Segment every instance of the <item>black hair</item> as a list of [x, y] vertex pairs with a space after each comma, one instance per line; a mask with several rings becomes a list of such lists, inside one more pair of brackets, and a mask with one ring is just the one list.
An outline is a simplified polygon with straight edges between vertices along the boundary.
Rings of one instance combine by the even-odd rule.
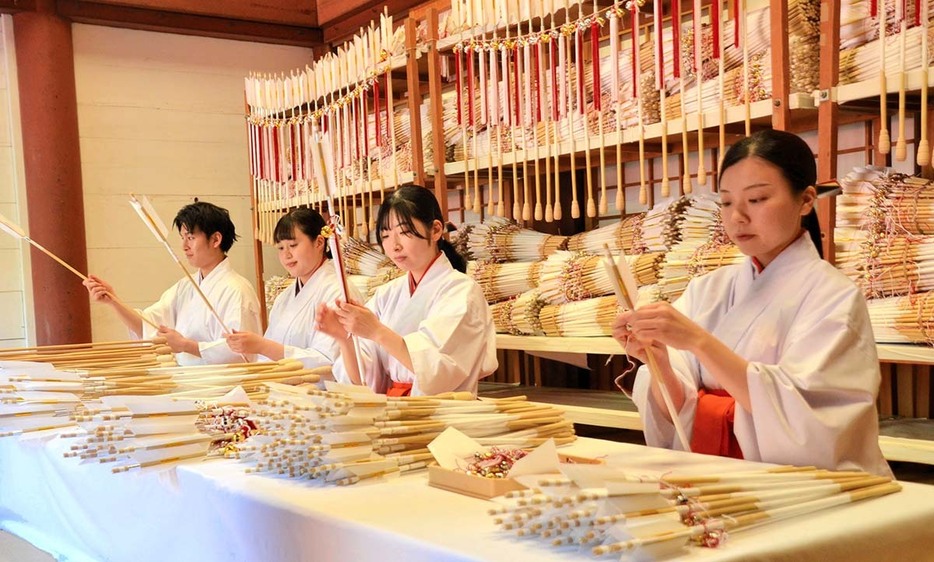
[[[430, 229], [434, 221], [440, 221], [443, 228], [447, 221], [442, 215], [440, 206], [432, 191], [420, 186], [410, 184], [402, 186], [397, 189], [383, 201], [379, 208], [376, 222], [377, 228], [377, 238], [382, 248], [382, 239], [381, 232], [390, 229], [389, 221], [390, 214], [394, 214], [399, 222], [414, 236], [428, 240], [415, 226], [413, 221], [417, 220], [425, 225]], [[462, 273], [466, 273], [466, 263], [464, 259], [455, 249], [452, 244], [442, 237], [438, 241], [438, 248], [444, 252], [453, 267]]]
[[[790, 185], [794, 194], [801, 194], [810, 186], [815, 186], [817, 173], [814, 155], [806, 142], [795, 134], [773, 129], [764, 129], [732, 145], [724, 157], [720, 170], [720, 179], [727, 169], [745, 159], [754, 156], [764, 160], [777, 167]], [[810, 213], [802, 217], [801, 225], [809, 232], [812, 241], [816, 247], [819, 255], [823, 258], [822, 238], [815, 204]]]
[[238, 238], [234, 225], [227, 210], [207, 202], [200, 201], [196, 199], [194, 203], [184, 206], [177, 214], [173, 221], [173, 226], [180, 232], [183, 226], [191, 233], [201, 231], [209, 238], [215, 233], [221, 233], [221, 250], [226, 254]]
[[[282, 216], [277, 223], [274, 232], [274, 242], [277, 243], [284, 240], [294, 240], [294, 229], [298, 229], [313, 241], [320, 235], [322, 230], [326, 225], [325, 220], [319, 212], [311, 208], [297, 208]], [[327, 244], [325, 244], [324, 251], [325, 258], [330, 258], [330, 252]]]

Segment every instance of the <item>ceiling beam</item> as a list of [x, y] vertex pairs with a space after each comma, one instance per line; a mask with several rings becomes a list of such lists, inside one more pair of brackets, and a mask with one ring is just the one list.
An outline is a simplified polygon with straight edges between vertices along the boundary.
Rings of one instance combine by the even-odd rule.
[[36, 0], [0, 0], [0, 13], [15, 13], [25, 11], [36, 11]]
[[293, 0], [265, 0], [261, 2], [254, 0], [224, 0], [220, 2], [194, 2], [190, 0], [90, 0], [95, 3], [153, 10], [158, 11], [202, 15], [207, 16], [287, 25], [317, 27], [318, 19], [316, 2], [311, 1], [297, 2]]
[[342, 18], [349, 12], [367, 8], [378, 3], [373, 0], [317, 0], [316, 5], [317, 17], [319, 22], [334, 22]]
[[395, 23], [400, 24], [411, 9], [423, 4], [425, 0], [371, 0], [363, 4], [343, 12], [338, 19], [327, 21], [322, 18], [324, 11], [319, 5], [319, 16], [320, 26], [324, 34], [324, 41], [333, 46], [353, 36], [360, 28], [368, 26], [371, 21], [379, 22], [379, 16], [383, 11], [384, 7], [388, 8], [388, 12], [392, 15]]
[[412, 17], [418, 21], [427, 20], [428, 18], [428, 13], [430, 9], [435, 9], [439, 14], [445, 11], [450, 10], [451, 6], [451, 0], [428, 0], [417, 7], [410, 10], [409, 17]]
[[73, 22], [124, 28], [247, 41], [307, 47], [320, 47], [323, 43], [323, 34], [320, 28], [245, 21], [234, 19], [191, 14], [171, 13], [139, 8], [103, 4], [78, 0], [57, 0], [57, 13]]

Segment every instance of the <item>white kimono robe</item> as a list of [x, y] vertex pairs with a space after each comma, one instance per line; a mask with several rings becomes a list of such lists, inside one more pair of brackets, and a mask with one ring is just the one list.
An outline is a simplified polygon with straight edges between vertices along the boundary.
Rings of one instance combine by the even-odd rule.
[[[451, 391], [469, 391], [476, 394], [479, 380], [497, 369], [495, 330], [490, 311], [480, 287], [470, 278], [454, 269], [445, 255], [441, 255], [429, 268], [414, 292], [410, 296], [408, 276], [399, 277], [380, 287], [366, 306], [375, 313], [381, 322], [404, 338], [414, 368], [411, 372], [370, 339], [359, 338], [363, 381], [377, 393], [386, 393], [393, 381], [413, 384], [411, 395], [431, 395]], [[334, 376], [339, 382], [350, 383], [342, 361], [334, 365]]]
[[[176, 353], [176, 361], [181, 365], [222, 364], [243, 362], [243, 356], [230, 350], [226, 342], [223, 329], [188, 279], [183, 278], [163, 293], [159, 301], [142, 311], [143, 315], [157, 325], [164, 325], [177, 331], [184, 336], [198, 342], [201, 357], [186, 353]], [[234, 271], [229, 259], [224, 259], [203, 279], [199, 270], [194, 277], [200, 288], [229, 329], [259, 333], [261, 326], [258, 298], [250, 282]], [[155, 337], [156, 332], [149, 324], [143, 323], [143, 339]]]
[[[326, 263], [318, 269], [296, 295], [294, 284], [283, 290], [276, 299], [269, 316], [269, 324], [265, 334], [265, 338], [284, 344], [284, 358], [301, 360], [306, 369], [333, 364], [339, 355], [339, 345], [333, 338], [315, 330], [315, 315], [318, 304], [330, 304], [343, 297], [339, 279], [332, 264]], [[363, 299], [355, 287], [348, 287], [353, 300], [362, 303]], [[259, 360], [270, 360], [261, 355]]]
[[[820, 257], [806, 232], [757, 274], [750, 258], [745, 263], [723, 268], [691, 281], [683, 295], [673, 305], [749, 362], [746, 373], [753, 415], [736, 404], [734, 430], [745, 459], [783, 464], [808, 465], [837, 470], [859, 469], [882, 475], [891, 474], [879, 448], [876, 398], [880, 383], [878, 358], [865, 300], [853, 282]], [[664, 406], [650, 399], [649, 375], [644, 366], [637, 375], [632, 395], [642, 417], [648, 445], [680, 449], [673, 425], [663, 415]], [[669, 348], [670, 363], [683, 384], [686, 400], [679, 414], [690, 439], [700, 386], [710, 390], [723, 388], [690, 353]]]

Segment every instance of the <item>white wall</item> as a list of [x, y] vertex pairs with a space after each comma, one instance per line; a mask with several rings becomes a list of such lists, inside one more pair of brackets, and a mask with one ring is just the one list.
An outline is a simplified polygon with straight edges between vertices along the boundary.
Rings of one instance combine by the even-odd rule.
[[[253, 282], [255, 276], [248, 175], [248, 151], [244, 120], [243, 79], [249, 72], [287, 72], [311, 62], [309, 49], [74, 24], [73, 35], [89, 269], [112, 283], [118, 295], [132, 306], [142, 307], [154, 302], [165, 289], [182, 275], [178, 268], [158, 245], [128, 204], [128, 193], [147, 194], [166, 223], [170, 223], [178, 209], [196, 197], [228, 208], [242, 238], [229, 253], [236, 269]], [[107, 307], [92, 304], [92, 331], [94, 340], [123, 339], [126, 331]], [[266, 248], [267, 271], [277, 266], [274, 249]]]
[[[0, 20], [0, 213], [15, 224], [27, 225], [22, 169], [21, 138], [19, 119], [19, 101], [16, 83], [15, 53], [12, 32], [12, 16], [3, 14]], [[0, 347], [22, 346], [34, 340], [34, 334], [31, 298], [31, 282], [28, 274], [29, 268], [28, 245], [0, 232]]]

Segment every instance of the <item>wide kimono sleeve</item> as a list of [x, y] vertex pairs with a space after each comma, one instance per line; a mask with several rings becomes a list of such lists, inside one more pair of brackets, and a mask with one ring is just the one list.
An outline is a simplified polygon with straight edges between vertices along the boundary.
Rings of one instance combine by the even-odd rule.
[[783, 344], [778, 349], [778, 362], [751, 361], [746, 371], [754, 423], [737, 423], [736, 434], [741, 441], [754, 435], [760, 457], [771, 462], [832, 467], [843, 470], [856, 468], [880, 474], [891, 474], [878, 448], [878, 421], [875, 401], [880, 382], [877, 352], [864, 298], [855, 285], [848, 283], [826, 283], [811, 290], [787, 327]]
[[339, 355], [339, 347], [334, 339], [317, 333], [313, 336], [308, 348], [290, 345], [284, 345], [284, 353], [283, 357], [286, 359], [295, 359], [301, 361], [305, 369], [311, 369], [324, 366], [331, 366]]
[[[174, 328], [176, 324], [177, 298], [178, 300], [179, 283], [176, 283], [163, 292], [159, 300], [155, 303], [143, 310], [137, 309], [140, 314], [156, 326], [166, 326], [170, 328]], [[157, 336], [157, 329], [144, 321], [142, 324], [142, 339], [151, 339]]]
[[[243, 284], [237, 283], [225, 288], [215, 305], [215, 309], [227, 328], [233, 331], [242, 331], [262, 334], [258, 298], [247, 282]], [[234, 352], [228, 346], [223, 333], [223, 328], [217, 326], [212, 332], [214, 338], [209, 341], [199, 341], [198, 344], [203, 364], [218, 364], [243, 362], [244, 356]], [[247, 362], [255, 359], [255, 355], [246, 355]], [[212, 319], [212, 326], [216, 325], [216, 319]]]
[[412, 395], [430, 395], [456, 390], [468, 390], [476, 394], [479, 379], [489, 375], [497, 368], [495, 330], [490, 311], [481, 289], [472, 279], [460, 277], [445, 286], [441, 292], [442, 297], [435, 299], [415, 331], [403, 336], [412, 362], [413, 372], [409, 370], [393, 357], [387, 357], [387, 368], [393, 380], [408, 380], [414, 375]]
[[[651, 392], [651, 375], [646, 364], [639, 368], [634, 382], [631, 398], [637, 407], [643, 424], [646, 444], [650, 446], [678, 450], [686, 450], [679, 439], [673, 422], [668, 419], [666, 404], [657, 402]], [[699, 365], [692, 354], [668, 347], [669, 361], [678, 381], [683, 386], [684, 402], [678, 412], [678, 416], [689, 440], [692, 436], [692, 431], [697, 402], [697, 391], [700, 385], [700, 376]], [[674, 308], [685, 315], [689, 315], [694, 297], [691, 284], [673, 304]]]
[[[339, 343], [333, 338], [315, 329], [315, 322], [316, 306], [309, 306], [303, 313], [300, 325], [311, 333], [306, 341], [307, 346], [284, 345], [284, 357], [288, 359], [296, 359], [301, 360], [305, 368], [312, 368], [335, 365], [340, 355]], [[339, 287], [329, 287], [321, 289], [325, 292], [319, 301], [324, 304], [330, 304], [342, 296]], [[350, 298], [356, 302], [363, 302], [363, 298], [355, 287], [351, 286], [348, 289], [350, 293]], [[278, 298], [275, 304], [279, 304]]]

